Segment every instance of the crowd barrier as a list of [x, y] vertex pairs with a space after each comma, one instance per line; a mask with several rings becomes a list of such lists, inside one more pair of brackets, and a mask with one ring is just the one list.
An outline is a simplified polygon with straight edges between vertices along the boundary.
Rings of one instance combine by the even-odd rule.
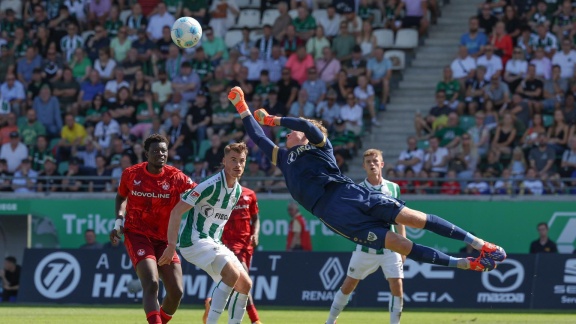
[[[576, 309], [576, 255], [557, 254], [551, 255], [528, 255], [512, 254], [493, 271], [481, 273], [419, 263], [408, 259], [404, 266], [405, 308], [446, 308], [529, 309]], [[77, 250], [27, 249], [25, 255], [18, 301], [36, 303], [110, 304], [141, 303], [141, 294], [129, 293], [128, 285], [136, 276], [127, 254], [121, 250]], [[252, 293], [257, 305], [326, 307], [327, 313], [334, 294], [340, 286], [347, 273], [350, 253], [297, 252], [256, 252], [250, 272], [253, 282]], [[379, 270], [360, 283], [350, 302], [349, 307], [366, 307], [386, 309], [390, 297], [389, 286]], [[212, 279], [202, 271], [183, 260], [184, 286], [183, 304], [201, 305], [214, 287]]]

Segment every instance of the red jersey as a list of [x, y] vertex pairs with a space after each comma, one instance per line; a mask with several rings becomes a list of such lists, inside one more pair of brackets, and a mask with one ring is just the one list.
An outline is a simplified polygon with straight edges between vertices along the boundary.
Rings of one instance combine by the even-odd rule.
[[253, 215], [257, 214], [259, 212], [256, 194], [252, 190], [242, 186], [242, 193], [227, 222], [224, 228], [221, 240], [227, 247], [233, 251], [236, 249], [243, 249], [252, 247], [250, 240], [252, 233], [251, 220]]
[[189, 189], [196, 187], [197, 184], [175, 167], [169, 166], [165, 166], [160, 174], [152, 174], [147, 171], [147, 161], [130, 167], [123, 171], [118, 192], [119, 195], [127, 198], [125, 221], [124, 228], [126, 232], [130, 232], [139, 233], [148, 237], [163, 241], [167, 241], [167, 229], [171, 211], [176, 204], [180, 201], [182, 193]]

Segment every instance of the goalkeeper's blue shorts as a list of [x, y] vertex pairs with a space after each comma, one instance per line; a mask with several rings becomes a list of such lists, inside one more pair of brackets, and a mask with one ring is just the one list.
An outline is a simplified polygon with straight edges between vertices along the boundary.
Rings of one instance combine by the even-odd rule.
[[314, 206], [312, 213], [322, 221], [329, 228], [336, 233], [356, 243], [370, 248], [379, 249], [384, 248], [384, 239], [392, 224], [395, 224], [396, 217], [405, 206], [404, 202], [386, 195], [380, 192], [374, 191], [355, 184], [332, 182], [325, 187], [325, 193]]

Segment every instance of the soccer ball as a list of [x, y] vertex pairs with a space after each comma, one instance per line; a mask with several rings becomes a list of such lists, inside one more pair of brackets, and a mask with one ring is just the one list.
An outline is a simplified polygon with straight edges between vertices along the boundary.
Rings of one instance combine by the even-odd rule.
[[134, 279], [130, 281], [127, 284], [128, 291], [131, 293], [137, 293], [141, 291], [142, 289], [141, 283], [139, 279]]
[[191, 17], [181, 17], [174, 22], [171, 32], [171, 37], [174, 43], [181, 48], [190, 48], [196, 45], [200, 40], [202, 36], [202, 28], [199, 22], [195, 19]]

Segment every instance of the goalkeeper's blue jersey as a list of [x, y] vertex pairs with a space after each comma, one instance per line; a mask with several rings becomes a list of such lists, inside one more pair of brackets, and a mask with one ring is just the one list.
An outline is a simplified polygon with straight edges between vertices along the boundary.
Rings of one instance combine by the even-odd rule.
[[355, 184], [352, 180], [341, 173], [333, 153], [333, 147], [327, 138], [323, 145], [316, 146], [311, 144], [296, 146], [289, 149], [279, 149], [276, 164], [281, 170], [284, 176], [286, 183], [288, 189], [294, 199], [307, 210], [312, 213], [313, 208], [319, 199], [324, 195], [326, 185], [332, 182]]

